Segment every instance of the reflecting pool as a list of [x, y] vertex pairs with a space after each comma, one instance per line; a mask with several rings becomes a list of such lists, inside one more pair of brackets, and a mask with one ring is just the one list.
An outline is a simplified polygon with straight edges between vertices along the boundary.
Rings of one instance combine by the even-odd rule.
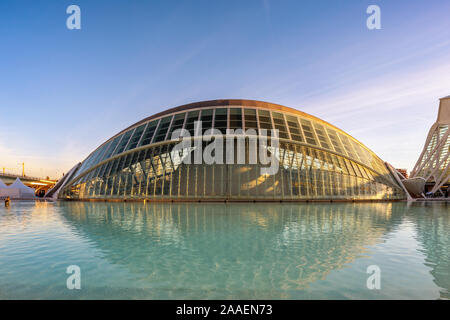
[[[0, 299], [353, 299], [450, 299], [450, 212], [448, 203], [395, 203], [209, 204], [184, 204], [57, 202], [13, 202], [10, 208], [0, 207]], [[65, 271], [69, 265], [79, 266], [81, 271], [81, 290], [68, 290], [66, 283], [69, 276]], [[372, 274], [367, 272], [367, 268], [374, 265], [379, 266], [381, 289], [369, 290], [366, 281]]]

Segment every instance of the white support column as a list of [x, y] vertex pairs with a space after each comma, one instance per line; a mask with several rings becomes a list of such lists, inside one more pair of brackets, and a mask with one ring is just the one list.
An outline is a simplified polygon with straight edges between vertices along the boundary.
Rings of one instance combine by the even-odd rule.
[[413, 199], [409, 193], [406, 188], [401, 181], [397, 174], [395, 170], [389, 163], [385, 162], [386, 167], [388, 168], [390, 172], [394, 177], [397, 182], [403, 189], [407, 196], [407, 201], [415, 201], [415, 199]]

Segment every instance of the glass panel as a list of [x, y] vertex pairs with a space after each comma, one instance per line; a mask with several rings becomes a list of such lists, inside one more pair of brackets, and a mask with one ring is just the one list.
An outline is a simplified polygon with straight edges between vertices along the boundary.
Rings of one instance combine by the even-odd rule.
[[313, 131], [312, 126], [310, 121], [303, 119], [301, 119], [301, 124], [305, 137], [307, 143], [313, 145], [317, 145], [317, 144]]
[[275, 128], [279, 130], [279, 137], [285, 139], [289, 139], [289, 137], [284, 119], [283, 114], [275, 112], [272, 112], [273, 119], [275, 127]]
[[137, 145], [145, 128], [145, 123], [137, 128], [136, 129], [133, 134], [130, 140], [128, 145], [124, 151], [127, 151], [135, 148]]
[[364, 168], [369, 180], [374, 180], [373, 174], [374, 174], [371, 170]]
[[346, 159], [344, 159], [345, 161], [346, 166], [350, 175], [355, 176], [356, 176], [356, 172], [354, 170], [353, 166], [352, 166], [350, 161]]
[[199, 111], [192, 111], [188, 113], [186, 122], [185, 129], [188, 130], [191, 136], [194, 136], [194, 122], [197, 121], [198, 121], [199, 115]]
[[337, 158], [339, 162], [340, 167], [344, 173], [348, 175], [349, 174], [351, 173], [349, 172], [345, 162], [344, 160], [345, 159], [341, 157], [337, 157]]
[[239, 108], [230, 108], [230, 129], [233, 129], [242, 128], [242, 110]]
[[348, 137], [344, 135], [339, 133], [339, 136], [349, 157], [350, 157], [359, 161], [359, 160], [357, 157], [350, 144]]
[[215, 117], [214, 124], [214, 128], [219, 130], [224, 134], [226, 133], [227, 123], [227, 109], [223, 108], [219, 108], [215, 110]]
[[161, 159], [161, 153], [163, 152], [162, 147], [158, 150], [153, 159], [153, 163], [155, 170], [156, 177], [155, 178], [155, 184], [154, 188], [155, 192], [154, 195], [159, 197], [162, 193], [163, 176], [164, 174], [163, 163]]
[[95, 166], [100, 162], [103, 157], [103, 155], [105, 151], [109, 145], [109, 144], [110, 143], [106, 144], [99, 149], [97, 151], [93, 156], [92, 158], [92, 162], [90, 163], [88, 167], [86, 167], [86, 170]]
[[188, 195], [191, 197], [195, 197], [196, 189], [197, 166], [198, 165], [192, 165], [188, 166], [187, 182], [188, 186]]
[[167, 136], [167, 140], [171, 140], [172, 134], [175, 130], [180, 129], [184, 128], [183, 127], [185, 116], [187, 114], [183, 113], [180, 113], [182, 114], [176, 114], [172, 122], [172, 125]]
[[366, 172], [365, 168], [361, 166], [359, 166], [359, 168], [362, 174], [365, 179], [370, 179]]
[[[102, 161], [103, 161], [105, 154], [108, 150], [111, 144], [111, 141], [99, 148], [87, 159], [84, 162], [78, 171], [78, 175], [79, 175], [93, 167]], [[119, 137], [112, 141], [115, 142], [117, 139], [121, 137]]]
[[145, 168], [147, 175], [147, 179], [142, 188], [144, 193], [146, 197], [152, 197], [153, 193], [153, 189], [155, 173], [154, 168], [152, 161], [153, 156], [154, 148], [152, 148], [148, 150], [148, 151], [145, 158]]
[[[121, 155], [116, 159], [106, 163], [76, 179], [75, 183], [65, 188], [62, 194], [72, 198], [106, 198], [110, 197], [120, 199], [152, 197], [178, 198], [179, 191], [182, 197], [199, 198], [204, 197], [222, 199], [227, 196], [233, 196], [242, 199], [280, 199], [311, 198], [324, 199], [345, 198], [350, 199], [401, 198], [403, 195], [401, 190], [388, 181], [389, 175], [380, 175], [352, 160], [324, 151], [293, 144], [281, 143], [277, 152], [280, 162], [279, 171], [274, 175], [260, 175], [260, 166], [251, 164], [233, 165], [182, 165], [179, 153], [173, 152], [173, 145], [166, 145]], [[381, 161], [377, 160], [377, 168], [384, 165]], [[110, 147], [105, 144], [105, 150]]]
[[111, 162], [108, 162], [106, 163], [101, 166], [101, 171], [100, 169], [99, 174], [98, 176], [100, 177], [104, 177], [105, 172], [107, 169], [108, 168], [109, 168]]
[[91, 166], [91, 164], [93, 160], [96, 155], [95, 151], [92, 155], [91, 155], [84, 161], [79, 170], [79, 175], [88, 170]]
[[351, 163], [357, 176], [359, 177], [363, 177], [361, 171], [360, 173], [360, 169], [358, 165], [359, 164], [357, 164], [353, 162]]
[[105, 160], [109, 158], [113, 155], [114, 151], [116, 148], [118, 144], [122, 138], [123, 134], [114, 139], [111, 145], [108, 150], [105, 154], [103, 158], [103, 160]]
[[317, 123], [314, 123], [315, 130], [321, 146], [324, 148], [329, 149], [331, 149], [329, 140], [327, 136], [323, 126]]
[[337, 136], [337, 132], [327, 127], [326, 129], [328, 133], [328, 135], [330, 139], [335, 151], [340, 154], [346, 155], [343, 148], [342, 144]]
[[286, 115], [286, 120], [288, 125], [292, 140], [298, 141], [300, 142], [304, 142], [303, 135], [302, 137], [301, 129], [299, 125], [297, 117], [289, 115]]
[[123, 137], [115, 151], [113, 155], [116, 155], [122, 153], [126, 146], [134, 130], [130, 130], [125, 133], [124, 133]]
[[256, 110], [254, 109], [244, 109], [245, 123], [245, 129], [255, 129], [257, 133], [258, 132], [258, 128], [256, 114]]
[[176, 199], [179, 195], [179, 184], [180, 166], [176, 166], [178, 167], [173, 171], [171, 181], [172, 182], [171, 189], [171, 193], [172, 197], [176, 197]]
[[141, 140], [139, 144], [139, 146], [143, 146], [147, 145], [151, 143], [152, 139], [158, 123], [158, 120], [153, 120], [155, 121], [150, 122], [144, 132]]
[[182, 197], [186, 197], [187, 195], [187, 172], [188, 166], [184, 164], [180, 165], [178, 170], [180, 171], [179, 176], [179, 196]]
[[119, 162], [119, 159], [116, 159], [110, 162], [114, 162], [113, 163], [111, 167], [110, 171], [107, 175], [107, 181], [105, 184], [105, 192], [104, 190], [105, 196], [110, 196], [112, 192], [113, 182], [113, 176], [116, 170], [117, 166]]
[[351, 140], [352, 145], [355, 151], [361, 162], [367, 165], [370, 165], [368, 159], [367, 160], [366, 155], [363, 151], [363, 148], [357, 143], [355, 141]]
[[259, 120], [260, 129], [266, 129], [267, 131], [267, 135], [270, 135], [273, 128], [271, 119], [270, 114], [270, 112], [266, 110], [258, 110], [258, 114]]
[[209, 110], [202, 110], [201, 113], [200, 119], [202, 122], [202, 134], [204, 134], [206, 130], [211, 129], [212, 127], [213, 114], [213, 110], [211, 109], [207, 109]]
[[173, 116], [167, 116], [169, 117], [162, 118], [158, 127], [157, 132], [155, 135], [155, 137], [153, 143], [164, 141], [169, 127], [170, 125], [171, 120]]

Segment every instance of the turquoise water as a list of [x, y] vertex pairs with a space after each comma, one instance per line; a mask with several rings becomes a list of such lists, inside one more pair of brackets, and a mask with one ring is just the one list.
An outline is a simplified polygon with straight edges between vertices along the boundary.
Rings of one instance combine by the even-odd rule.
[[[10, 208], [0, 207], [0, 299], [7, 299], [244, 299], [450, 299], [450, 211], [447, 203], [419, 204], [389, 203], [289, 204], [163, 204], [61, 202], [55, 203], [13, 202]], [[69, 290], [66, 286], [67, 275], [66, 268], [70, 265], [78, 265], [81, 271], [81, 290]], [[366, 285], [369, 265], [377, 265], [381, 272], [379, 290], [369, 290]]]

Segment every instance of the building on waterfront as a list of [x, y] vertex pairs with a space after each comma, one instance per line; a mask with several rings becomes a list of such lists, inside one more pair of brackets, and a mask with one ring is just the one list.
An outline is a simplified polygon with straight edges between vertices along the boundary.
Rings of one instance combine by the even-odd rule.
[[[409, 177], [413, 179], [414, 187], [420, 186], [421, 195], [428, 193], [435, 194], [442, 197], [448, 197], [448, 190], [450, 182], [450, 96], [440, 99], [440, 105], [437, 119], [430, 129], [422, 152]], [[405, 186], [410, 187], [406, 182]]]
[[[406, 198], [406, 194], [398, 177], [393, 170], [368, 148], [345, 132], [322, 120], [294, 109], [270, 103], [250, 100], [214, 100], [188, 104], [164, 111], [142, 120], [111, 137], [95, 150], [60, 181], [58, 188], [54, 188], [52, 195], [64, 199], [106, 200], [203, 201], [286, 201], [311, 200], [393, 200]], [[210, 154], [214, 156], [214, 161], [197, 161], [197, 154], [209, 152], [213, 143], [217, 143]], [[180, 146], [181, 136], [173, 138], [173, 133], [183, 128], [188, 137], [182, 141], [190, 143]], [[277, 166], [261, 161], [263, 157], [278, 161]], [[263, 141], [265, 136], [270, 136], [265, 143], [255, 143]], [[252, 157], [252, 150], [256, 151], [257, 157]], [[225, 146], [220, 151], [219, 141]], [[268, 166], [276, 167], [274, 171], [269, 170]], [[243, 149], [243, 156], [238, 156]]]

